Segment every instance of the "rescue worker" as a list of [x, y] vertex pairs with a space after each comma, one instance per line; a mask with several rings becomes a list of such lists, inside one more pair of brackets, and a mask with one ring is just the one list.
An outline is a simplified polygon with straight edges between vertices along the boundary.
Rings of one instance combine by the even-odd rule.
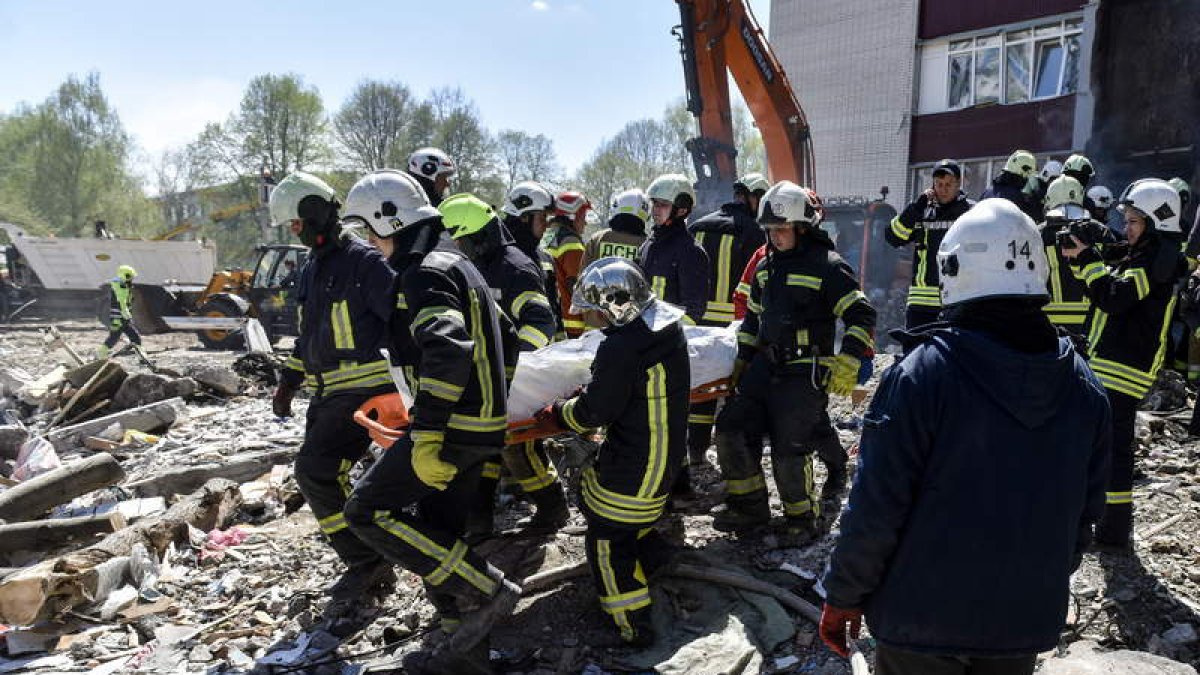
[[1167, 238], [1180, 233], [1180, 203], [1178, 194], [1165, 180], [1143, 179], [1132, 184], [1118, 205], [1125, 219], [1128, 249], [1126, 256], [1107, 267], [1098, 251], [1072, 235], [1071, 246], [1064, 245], [1061, 253], [1079, 268], [1095, 312], [1089, 334], [1091, 367], [1106, 390], [1112, 410], [1112, 467], [1106, 494], [1106, 507], [1096, 531], [1096, 542], [1102, 546], [1122, 550], [1130, 550], [1133, 509], [1132, 486], [1134, 467], [1134, 430], [1138, 404], [1152, 386], [1167, 353], [1166, 335], [1176, 301], [1175, 284], [1187, 270], [1180, 249]]
[[685, 322], [695, 324], [701, 320], [707, 308], [709, 262], [704, 249], [698, 245], [687, 230], [686, 221], [695, 203], [695, 195], [690, 181], [683, 174], [664, 174], [653, 181], [645, 192], [650, 200], [653, 225], [650, 236], [639, 249], [638, 261], [657, 298], [683, 308], [686, 314]]
[[[751, 452], [746, 443], [747, 436], [769, 435], [776, 483], [783, 504], [787, 534], [799, 544], [811, 539], [819, 532], [820, 502], [814, 485], [812, 459], [815, 442], [829, 425], [826, 410], [829, 394], [848, 396], [856, 383], [862, 357], [872, 347], [876, 312], [859, 288], [854, 272], [836, 252], [828, 234], [819, 227], [818, 210], [808, 191], [789, 181], [780, 181], [767, 190], [759, 207], [758, 222], [768, 233], [769, 254], [758, 264], [751, 286], [747, 313], [738, 332], [739, 349], [733, 376], [735, 391], [717, 417], [717, 451], [727, 491], [726, 504], [714, 513], [713, 528], [723, 531], [745, 531], [765, 524], [771, 519], [760, 451]], [[833, 351], [837, 320], [845, 326], [840, 352]], [[844, 479], [845, 464], [837, 469]]]
[[1037, 168], [1036, 158], [1028, 150], [1018, 149], [1012, 153], [1006, 161], [1004, 168], [995, 176], [989, 188], [982, 193], [980, 199], [995, 198], [1004, 198], [1015, 204], [1036, 222], [1040, 222], [1038, 209], [1026, 189], [1035, 176]]
[[[518, 248], [490, 205], [471, 194], [458, 194], [450, 197], [438, 207], [450, 236], [482, 274], [499, 306], [515, 328], [519, 352], [535, 351], [549, 344], [555, 334], [555, 317], [544, 292], [544, 279], [541, 269]], [[535, 516], [522, 524], [526, 532], [532, 534], [554, 533], [567, 523], [569, 515], [564, 491], [548, 458], [542, 440], [507, 446], [502, 453], [503, 461], [512, 476], [536, 508]], [[499, 466], [485, 466], [479, 494], [482, 500], [476, 523], [467, 525], [469, 533], [478, 536], [484, 529], [489, 536], [492, 529], [492, 506], [499, 477]], [[511, 383], [512, 373], [510, 369], [505, 378]]]
[[352, 532], [388, 560], [423, 578], [447, 638], [436, 651], [420, 653], [405, 663], [405, 672], [467, 672], [462, 659], [476, 667], [487, 662], [487, 636], [494, 622], [512, 612], [522, 590], [462, 541], [468, 504], [474, 500], [483, 463], [499, 454], [506, 432], [506, 391], [500, 313], [485, 279], [446, 234], [441, 217], [415, 179], [401, 172], [387, 169], [371, 173], [359, 180], [347, 196], [346, 218], [365, 222], [376, 236], [392, 240], [390, 263], [397, 276], [394, 287], [372, 287], [372, 294], [385, 297], [394, 308], [389, 334], [389, 351], [395, 364], [404, 368], [414, 398], [405, 435], [393, 444], [358, 482], [345, 506], [345, 518]]
[[[697, 244], [705, 250], [709, 264], [709, 291], [705, 310], [698, 323], [703, 326], [726, 327], [734, 320], [733, 296], [741, 273], [756, 250], [764, 245], [765, 237], [756, 220], [758, 204], [770, 185], [766, 178], [758, 173], [749, 173], [733, 184], [733, 201], [722, 205], [718, 210], [691, 223], [688, 228]], [[706, 454], [710, 444], [717, 406], [717, 400], [693, 404], [689, 412], [688, 443], [689, 462], [694, 466], [707, 464]]]
[[98, 358], [103, 359], [107, 358], [123, 333], [135, 348], [142, 344], [141, 337], [132, 320], [132, 298], [133, 280], [136, 276], [136, 270], [130, 265], [119, 265], [116, 277], [109, 281], [109, 335], [98, 350]]
[[682, 311], [657, 299], [638, 267], [625, 259], [605, 258], [589, 265], [581, 275], [573, 295], [573, 307], [594, 316], [588, 320], [604, 324], [605, 341], [601, 342], [591, 368], [592, 379], [578, 396], [549, 405], [537, 415], [542, 428], [549, 431], [565, 428], [579, 433], [603, 425], [608, 431], [593, 465], [583, 472], [580, 505], [587, 522], [586, 551], [603, 610], [611, 616], [626, 644], [648, 647], [655, 639], [651, 618], [651, 601], [647, 581], [669, 556], [669, 549], [654, 527], [665, 511], [673, 475], [686, 457], [685, 433], [690, 386], [687, 344], [681, 325]]
[[1037, 654], [1057, 646], [1069, 601], [1069, 580], [1088, 544], [1091, 526], [1101, 509], [1107, 467], [1109, 410], [1102, 389], [1070, 338], [1060, 338], [1040, 306], [1046, 301], [1047, 264], [1034, 223], [1007, 199], [985, 199], [957, 221], [944, 238], [938, 252], [946, 324], [896, 334], [909, 345], [907, 355], [884, 374], [865, 418], [857, 473], [828, 570], [821, 581], [827, 593], [819, 628], [824, 643], [845, 657], [865, 615], [876, 643], [876, 675], [986, 674], [1013, 675], [1033, 673]]
[[885, 239], [896, 248], [912, 244], [914, 249], [911, 282], [908, 293], [906, 313], [906, 327], [910, 329], [937, 321], [941, 306], [939, 292], [939, 271], [934, 258], [947, 229], [973, 204], [961, 190], [961, 167], [953, 159], [943, 159], [935, 166], [933, 172], [933, 185], [905, 208], [892, 222]]
[[1086, 190], [1089, 186], [1095, 174], [1095, 170], [1092, 163], [1086, 156], [1077, 153], [1069, 156], [1062, 164], [1061, 175], [1073, 178]]
[[[683, 174], [664, 174], [653, 180], [645, 192], [651, 203], [652, 231], [639, 250], [637, 261], [657, 299], [682, 308], [685, 314], [682, 320], [687, 324], [694, 325], [701, 320], [706, 311], [709, 293], [708, 258], [703, 248], [696, 243], [686, 226], [686, 221], [695, 203], [695, 195], [690, 181]], [[695, 495], [691, 482], [690, 469], [686, 466], [676, 474], [676, 484], [671, 488], [680, 508]]]
[[1041, 222], [1044, 218], [1044, 203], [1050, 182], [1062, 175], [1063, 163], [1056, 160], [1050, 159], [1045, 162], [1040, 172], [1030, 180], [1026, 188], [1026, 192], [1029, 196], [1032, 211], [1031, 216], [1035, 222]]
[[417, 180], [422, 187], [431, 203], [434, 207], [438, 206], [444, 198], [449, 187], [449, 181], [457, 172], [456, 164], [444, 151], [435, 147], [424, 147], [413, 152], [408, 159], [408, 173]]
[[650, 216], [650, 203], [644, 192], [635, 188], [617, 194], [613, 199], [607, 228], [593, 234], [586, 243], [582, 263], [584, 267], [601, 258], [616, 257], [636, 261], [639, 248], [646, 238], [646, 223]]
[[1058, 245], [1059, 238], [1073, 234], [1098, 246], [1115, 244], [1116, 240], [1107, 227], [1091, 219], [1090, 213], [1083, 204], [1084, 191], [1082, 185], [1074, 178], [1063, 174], [1049, 185], [1045, 202], [1046, 220], [1040, 226], [1042, 241], [1048, 264], [1049, 301], [1043, 308], [1053, 325], [1082, 338], [1087, 336], [1091, 309], [1085, 285], [1077, 267], [1073, 267], [1061, 254]]
[[1112, 208], [1114, 199], [1111, 191], [1106, 186], [1097, 185], [1087, 189], [1087, 196], [1092, 206], [1088, 208], [1092, 219], [1103, 224], [1116, 234], [1123, 234], [1123, 222], [1118, 223], [1114, 221]]
[[340, 204], [333, 189], [315, 175], [296, 171], [285, 178], [270, 192], [269, 211], [273, 225], [288, 228], [311, 251], [297, 282], [296, 297], [300, 312], [299, 332], [291, 357], [286, 361], [271, 409], [277, 417], [290, 417], [292, 400], [303, 385], [313, 393], [306, 415], [304, 439], [295, 462], [295, 478], [321, 529], [347, 570], [327, 591], [331, 597], [325, 614], [332, 619], [346, 614], [369, 593], [385, 594], [395, 581], [391, 566], [371, 547], [348, 528], [343, 508], [350, 491], [350, 469], [367, 451], [371, 441], [366, 430], [352, 420], [353, 413], [373, 397], [393, 390], [386, 364], [378, 350], [387, 344], [388, 324], [394, 303], [377, 289], [391, 287], [396, 277], [378, 251], [352, 237], [343, 237], [338, 215]]
[[559, 295], [560, 312], [567, 337], [576, 338], [584, 332], [585, 327], [581, 317], [570, 312], [570, 302], [565, 289], [573, 289], [582, 266], [582, 259], [584, 251], [583, 236], [587, 221], [587, 215], [592, 209], [592, 205], [583, 194], [576, 191], [564, 191], [556, 196], [554, 202], [554, 214], [550, 224], [550, 232], [547, 250], [553, 260], [557, 288], [565, 291]]
[[544, 186], [535, 181], [523, 181], [515, 185], [506, 196], [501, 211], [504, 215], [502, 223], [513, 237], [518, 248], [541, 267], [545, 281], [546, 295], [556, 316], [556, 337], [565, 337], [559, 297], [561, 293], [569, 293], [571, 289], [559, 289], [553, 259], [541, 246], [541, 241], [548, 225], [548, 219], [554, 208], [554, 197]]

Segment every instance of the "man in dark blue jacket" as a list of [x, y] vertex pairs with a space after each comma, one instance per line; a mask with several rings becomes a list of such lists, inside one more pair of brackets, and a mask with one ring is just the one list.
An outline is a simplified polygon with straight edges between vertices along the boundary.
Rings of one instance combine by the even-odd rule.
[[876, 675], [947, 673], [1033, 673], [1036, 654], [1055, 647], [1065, 619], [1070, 580], [1103, 507], [1110, 441], [1110, 410], [1103, 389], [1069, 339], [1060, 338], [1040, 308], [1046, 301], [1047, 261], [1033, 221], [1004, 199], [986, 199], [957, 221], [941, 244], [937, 259], [942, 270], [944, 321], [899, 337], [910, 343], [907, 356], [885, 374], [864, 421], [858, 473], [824, 585], [828, 593], [820, 628], [823, 641], [845, 656], [849, 637], [856, 637], [864, 613], [878, 644]]

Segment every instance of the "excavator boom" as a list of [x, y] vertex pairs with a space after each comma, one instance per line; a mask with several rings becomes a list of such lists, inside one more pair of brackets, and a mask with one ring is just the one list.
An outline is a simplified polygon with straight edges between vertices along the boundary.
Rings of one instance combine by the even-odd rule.
[[732, 75], [762, 136], [767, 156], [769, 177], [772, 182], [786, 179], [815, 188], [814, 162], [808, 124], [785, 73], [772, 51], [760, 26], [743, 0], [676, 0], [682, 17], [679, 31], [689, 111], [699, 120], [699, 136], [688, 142], [697, 175], [698, 203], [696, 213], [712, 211], [729, 198], [732, 184], [736, 178], [736, 153], [728, 79]]

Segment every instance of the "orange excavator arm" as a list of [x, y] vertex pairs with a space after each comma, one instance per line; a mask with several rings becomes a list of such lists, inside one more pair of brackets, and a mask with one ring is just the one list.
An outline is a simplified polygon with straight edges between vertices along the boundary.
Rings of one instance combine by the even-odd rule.
[[783, 69], [773, 53], [760, 26], [743, 0], [676, 0], [682, 14], [678, 33], [684, 65], [688, 109], [699, 121], [699, 136], [688, 143], [698, 178], [698, 213], [703, 213], [728, 200], [736, 174], [736, 153], [727, 73], [732, 75], [762, 136], [767, 155], [769, 179], [773, 182], [786, 179], [815, 188], [815, 169], [808, 123]]

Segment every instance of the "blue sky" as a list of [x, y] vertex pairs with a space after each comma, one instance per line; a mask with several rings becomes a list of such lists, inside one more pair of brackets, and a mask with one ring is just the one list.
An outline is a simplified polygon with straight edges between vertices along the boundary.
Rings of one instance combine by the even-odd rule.
[[[577, 168], [601, 142], [632, 118], [657, 117], [666, 105], [684, 94], [676, 40], [668, 32], [679, 19], [673, 0], [441, 0], [246, 2], [242, 1], [170, 2], [139, 0], [0, 0], [0, 112], [9, 112], [20, 102], [39, 103], [69, 74], [99, 71], [104, 90], [142, 149], [151, 154], [189, 142], [207, 121], [221, 121], [235, 108], [248, 81], [258, 74], [294, 72], [319, 89], [328, 111], [335, 109], [360, 79], [400, 80], [422, 95], [438, 86], [461, 86], [474, 100], [490, 129], [514, 128], [551, 137], [564, 167]], [[768, 23], [769, 0], [749, 1], [762, 24]]]

